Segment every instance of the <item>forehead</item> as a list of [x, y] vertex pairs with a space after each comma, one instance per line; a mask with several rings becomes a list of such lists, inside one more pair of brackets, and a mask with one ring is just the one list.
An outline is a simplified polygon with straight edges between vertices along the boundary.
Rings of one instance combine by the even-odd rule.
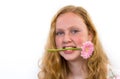
[[82, 18], [80, 18], [82, 17], [77, 15], [77, 14], [70, 12], [62, 14], [57, 18], [56, 23], [56, 28], [65, 27], [63, 28], [70, 26], [85, 26], [85, 24]]

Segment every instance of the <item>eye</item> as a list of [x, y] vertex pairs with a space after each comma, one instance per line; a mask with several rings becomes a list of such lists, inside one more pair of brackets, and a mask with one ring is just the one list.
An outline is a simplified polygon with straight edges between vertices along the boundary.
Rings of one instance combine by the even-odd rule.
[[71, 31], [72, 34], [76, 34], [76, 33], [80, 32], [80, 30], [74, 29], [72, 30]]
[[64, 34], [64, 32], [63, 31], [59, 31], [55, 33], [57, 34], [55, 35], [60, 36]]

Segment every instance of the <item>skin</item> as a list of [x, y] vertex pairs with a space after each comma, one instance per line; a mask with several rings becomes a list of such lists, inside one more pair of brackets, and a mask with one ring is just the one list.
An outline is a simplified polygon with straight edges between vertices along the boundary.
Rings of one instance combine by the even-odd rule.
[[[55, 41], [57, 48], [66, 48], [75, 47], [79, 48], [83, 45], [81, 44], [87, 41], [91, 41], [92, 39], [92, 34], [88, 32], [87, 26], [86, 25], [81, 17], [73, 13], [69, 12], [67, 13], [62, 14], [57, 18], [56, 25], [56, 32]], [[87, 74], [87, 70], [85, 66], [85, 62], [84, 62], [85, 60], [80, 57], [80, 51], [78, 50], [67, 50], [65, 51], [61, 51], [59, 52], [62, 57], [66, 60], [68, 61], [68, 65], [71, 71], [68, 76], [67, 79], [83, 79], [85, 78]]]
[[[90, 33], [88, 33], [87, 27], [84, 22], [82, 18], [79, 16], [73, 13], [69, 13], [71, 12], [67, 13], [66, 13], [59, 16], [56, 22], [56, 35], [55, 40], [57, 48], [70, 47], [75, 47], [79, 48], [83, 45], [81, 44], [89, 40], [91, 41], [92, 38]], [[60, 54], [62, 57], [69, 61], [70, 59], [70, 61], [75, 60], [78, 58], [80, 58], [80, 51], [75, 50], [77, 51], [72, 50], [68, 50], [66, 51], [61, 51]]]

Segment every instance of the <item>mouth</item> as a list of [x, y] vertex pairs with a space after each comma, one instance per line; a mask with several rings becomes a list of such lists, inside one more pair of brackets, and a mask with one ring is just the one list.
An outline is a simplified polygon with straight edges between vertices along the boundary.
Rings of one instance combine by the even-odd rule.
[[75, 46], [63, 46], [62, 49], [66, 51], [70, 51], [77, 50], [80, 49]]
[[61, 48], [66, 49], [77, 48], [76, 46], [64, 46]]
[[62, 48], [54, 49], [48, 49], [48, 52], [52, 52], [65, 51], [70, 51], [77, 50], [81, 50], [81, 48], [77, 48], [76, 46], [63, 46]]
[[74, 49], [76, 49], [76, 46], [63, 46], [63, 49], [67, 49], [63, 52], [66, 54], [72, 54]]

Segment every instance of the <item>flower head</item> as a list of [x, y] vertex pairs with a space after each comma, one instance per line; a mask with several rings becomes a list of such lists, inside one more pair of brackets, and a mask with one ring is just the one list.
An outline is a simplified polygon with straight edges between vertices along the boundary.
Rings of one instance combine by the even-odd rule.
[[92, 42], [90, 41], [88, 41], [84, 43], [83, 44], [81, 48], [82, 49], [81, 53], [81, 56], [85, 59], [89, 58], [92, 54], [94, 50], [94, 46]]

